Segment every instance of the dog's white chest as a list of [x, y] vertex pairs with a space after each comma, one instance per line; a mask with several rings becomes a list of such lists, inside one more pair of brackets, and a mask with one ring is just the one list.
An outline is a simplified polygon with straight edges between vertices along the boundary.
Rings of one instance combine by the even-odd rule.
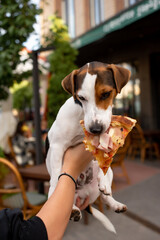
[[64, 146], [64, 148], [68, 147], [73, 146], [81, 142], [82, 142], [84, 135], [83, 130], [80, 125], [80, 119], [81, 121], [84, 117], [83, 110], [78, 104], [75, 104], [73, 97], [70, 97], [61, 108], [58, 114], [56, 119], [51, 128], [48, 135], [50, 144], [54, 143], [58, 144], [59, 143]]

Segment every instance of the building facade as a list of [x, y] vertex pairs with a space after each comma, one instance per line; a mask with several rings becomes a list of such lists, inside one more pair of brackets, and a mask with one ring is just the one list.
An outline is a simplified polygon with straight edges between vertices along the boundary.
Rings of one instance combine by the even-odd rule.
[[119, 64], [130, 69], [132, 74], [131, 79], [120, 95], [116, 98], [114, 105], [114, 112], [119, 114], [124, 113], [127, 115], [137, 118], [141, 124], [145, 129], [160, 129], [160, 78], [158, 73], [160, 62], [160, 1], [156, 0], [71, 0], [50, 0], [49, 3], [43, 3], [43, 12], [41, 20], [42, 32], [42, 36], [48, 29], [48, 16], [57, 12], [59, 16], [63, 18], [68, 27], [70, 35], [72, 39], [72, 45], [80, 51], [77, 60], [78, 67], [86, 63], [92, 61], [102, 61], [102, 62]]
[[41, 17], [41, 35], [45, 35], [48, 30], [48, 26], [49, 22], [48, 17], [56, 13], [63, 19], [68, 26], [69, 31], [71, 38], [77, 37], [85, 33], [96, 26], [109, 19], [117, 14], [123, 10], [128, 8], [138, 2], [143, 0], [50, 0], [52, 1], [41, 0], [41, 7], [43, 10]]

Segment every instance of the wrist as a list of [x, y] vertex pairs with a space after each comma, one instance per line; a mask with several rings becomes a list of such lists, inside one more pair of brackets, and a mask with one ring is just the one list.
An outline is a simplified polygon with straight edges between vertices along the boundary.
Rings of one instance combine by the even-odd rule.
[[72, 169], [70, 166], [69, 168], [64, 166], [63, 167], [61, 173], [66, 173], [72, 176], [75, 180], [76, 181], [79, 175], [79, 173], [76, 173], [78, 172], [74, 170], [76, 169]]
[[75, 186], [75, 190], [77, 187], [76, 181], [73, 176], [65, 172], [64, 172], [60, 174], [58, 178], [58, 180], [62, 177], [66, 177], [70, 179], [74, 184]]

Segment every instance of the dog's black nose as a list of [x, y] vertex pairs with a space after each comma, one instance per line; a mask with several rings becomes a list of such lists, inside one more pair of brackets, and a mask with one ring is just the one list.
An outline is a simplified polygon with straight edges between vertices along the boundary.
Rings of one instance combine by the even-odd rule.
[[92, 125], [89, 129], [91, 133], [96, 134], [101, 134], [103, 130], [103, 125], [96, 123], [92, 124]]

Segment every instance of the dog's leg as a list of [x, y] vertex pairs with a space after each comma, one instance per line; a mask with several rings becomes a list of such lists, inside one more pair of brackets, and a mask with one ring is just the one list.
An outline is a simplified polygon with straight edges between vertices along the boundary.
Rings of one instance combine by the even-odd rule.
[[112, 191], [111, 189], [113, 177], [113, 172], [111, 168], [109, 167], [108, 171], [107, 172], [105, 176], [103, 172], [99, 167], [98, 178], [99, 189], [101, 193], [102, 192], [108, 195], [112, 195]]
[[104, 204], [106, 204], [108, 206], [117, 213], [126, 211], [127, 209], [126, 205], [115, 200], [112, 196], [112, 191], [111, 189], [113, 177], [113, 172], [111, 168], [109, 168], [105, 176], [100, 168], [99, 171], [98, 176], [99, 188], [99, 189], [101, 193], [101, 198]]
[[54, 191], [56, 187], [58, 180], [58, 176], [60, 175], [62, 166], [63, 155], [65, 150], [63, 150], [63, 147], [59, 144], [54, 144], [49, 146], [51, 147], [49, 148], [46, 160], [46, 163], [48, 171], [51, 177], [50, 182], [50, 187], [48, 195], [48, 197], [50, 197]]
[[[51, 145], [48, 151], [46, 162], [47, 168], [49, 173], [51, 177], [50, 182], [50, 186], [48, 195], [48, 199], [51, 196], [55, 189], [58, 181], [58, 176], [60, 175], [62, 166], [63, 155], [65, 151], [62, 146], [54, 144], [55, 145]], [[82, 217], [81, 211], [80, 210], [77, 206], [73, 205], [73, 206], [70, 219], [74, 221], [79, 221]]]
[[127, 206], [122, 203], [121, 203], [117, 201], [110, 195], [106, 195], [103, 193], [101, 193], [101, 198], [103, 203], [110, 207], [111, 209], [117, 213], [124, 212], [127, 210]]
[[78, 221], [82, 218], [82, 214], [79, 208], [75, 205], [73, 205], [71, 214], [70, 219], [70, 220], [77, 221]]
[[75, 192], [74, 203], [72, 208], [71, 217], [70, 215], [70, 220], [77, 221], [78, 221], [82, 218], [82, 214], [80, 210], [75, 204], [76, 204], [76, 200], [78, 196], [77, 192], [76, 194]]

